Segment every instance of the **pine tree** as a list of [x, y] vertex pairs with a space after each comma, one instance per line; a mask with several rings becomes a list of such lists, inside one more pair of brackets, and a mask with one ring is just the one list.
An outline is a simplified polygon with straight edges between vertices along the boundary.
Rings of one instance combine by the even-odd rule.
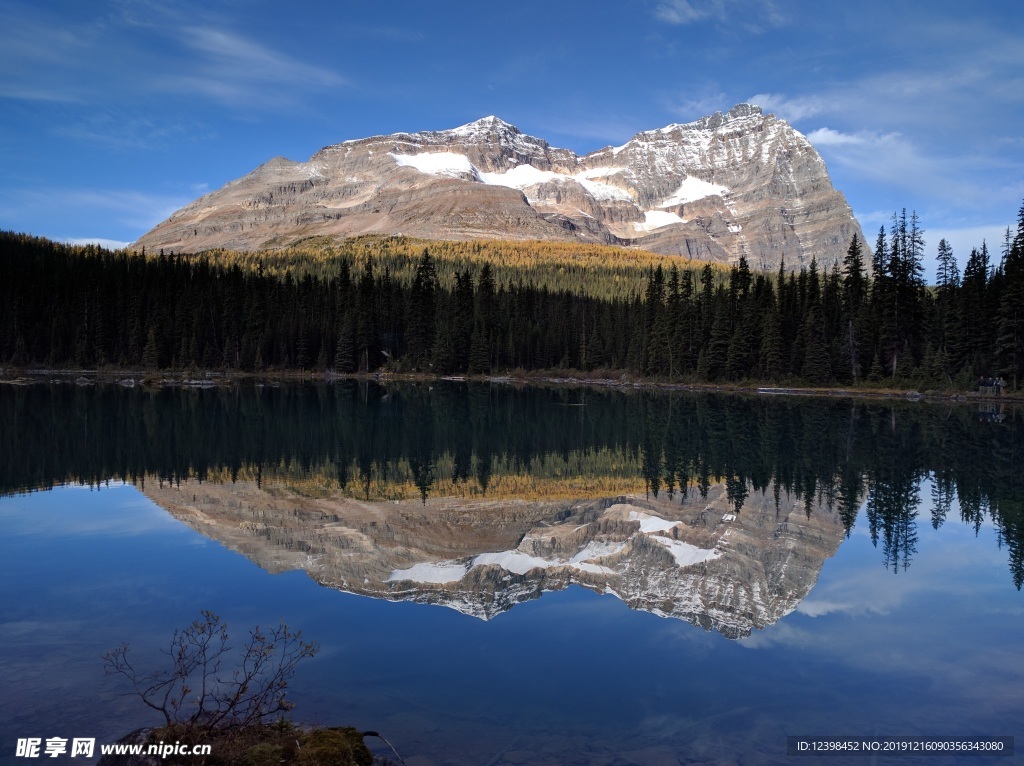
[[372, 262], [367, 258], [358, 286], [358, 299], [356, 321], [357, 368], [364, 371], [368, 371], [377, 368], [379, 361], [379, 355], [376, 307], [376, 290]]
[[156, 369], [160, 366], [159, 351], [157, 343], [155, 327], [151, 325], [148, 330], [146, 343], [142, 353], [141, 361], [142, 367], [148, 370]]
[[438, 286], [438, 280], [435, 267], [429, 251], [425, 249], [419, 262], [411, 289], [408, 303], [406, 340], [407, 352], [415, 365], [422, 365], [428, 362], [433, 356], [437, 325], [436, 309]]
[[351, 307], [344, 315], [339, 330], [333, 363], [333, 367], [337, 372], [347, 374], [355, 372], [357, 368], [357, 358], [355, 338], [355, 321]]
[[487, 374], [491, 372], [491, 347], [490, 334], [481, 320], [474, 322], [471, 339], [468, 362], [468, 373], [473, 374]]
[[660, 264], [649, 277], [646, 290], [644, 306], [643, 356], [642, 371], [644, 375], [658, 375], [666, 368], [667, 346], [665, 335], [666, 326], [664, 320], [664, 274]]
[[978, 368], [976, 372], [987, 375], [993, 372], [987, 365], [990, 347], [989, 337], [992, 324], [989, 290], [989, 258], [987, 246], [983, 240], [981, 249], [973, 248], [964, 269], [960, 292], [960, 307], [961, 333], [966, 346], [966, 362]]
[[729, 303], [723, 287], [719, 286], [716, 295], [714, 316], [709, 339], [701, 355], [702, 364], [697, 371], [702, 379], [713, 381], [721, 379], [727, 372], [727, 367], [730, 341], [732, 336], [730, 329]]
[[780, 380], [783, 374], [783, 353], [781, 323], [778, 311], [772, 308], [765, 319], [766, 324], [762, 339], [760, 350], [760, 367], [762, 375], [767, 379], [775, 381]]
[[1003, 288], [997, 315], [997, 332], [995, 352], [999, 374], [1009, 378], [1009, 384], [1014, 390], [1018, 390], [1024, 375], [1024, 205], [1022, 205], [1017, 235], [1009, 247], [1003, 259], [1002, 276]]

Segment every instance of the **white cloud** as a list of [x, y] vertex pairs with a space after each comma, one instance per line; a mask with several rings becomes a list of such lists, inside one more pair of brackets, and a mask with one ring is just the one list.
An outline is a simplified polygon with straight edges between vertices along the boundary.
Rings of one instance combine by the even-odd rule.
[[788, 96], [777, 93], [758, 93], [745, 100], [749, 103], [760, 106], [764, 112], [774, 114], [781, 119], [794, 123], [829, 112], [833, 108], [828, 100], [817, 95], [799, 96]]
[[929, 259], [934, 259], [939, 241], [944, 238], [952, 249], [961, 273], [973, 248], [981, 248], [983, 242], [987, 245], [992, 265], [997, 265], [1002, 257], [1003, 246], [1006, 227], [1014, 222], [1008, 221], [1001, 224], [970, 226], [961, 228], [937, 227], [927, 230], [926, 253]]
[[817, 147], [824, 146], [863, 145], [869, 141], [864, 135], [848, 134], [837, 131], [830, 128], [825, 127], [812, 131], [807, 134], [807, 138]]
[[822, 127], [808, 132], [807, 137], [821, 153], [832, 171], [839, 169], [846, 178], [854, 178], [886, 186], [903, 194], [910, 192], [913, 200], [910, 207], [919, 207], [929, 200], [944, 200], [961, 208], [991, 208], [993, 196], [1002, 194], [998, 189], [980, 184], [977, 179], [982, 159], [962, 155], [953, 157], [926, 150], [899, 132], [854, 131], [846, 132], [828, 127]]
[[768, 0], [755, 3], [745, 3], [740, 0], [663, 0], [654, 9], [655, 17], [670, 24], [677, 25], [685, 25], [703, 22], [708, 20], [727, 23], [731, 29], [738, 29], [755, 34], [760, 34], [771, 28], [776, 28], [785, 24], [785, 16]]
[[[892, 218], [893, 211], [875, 210], [868, 212], [859, 212], [855, 211], [855, 217], [862, 226], [866, 228], [865, 233], [875, 232], [879, 226], [888, 226]], [[872, 240], [867, 244], [874, 244]]]
[[[349, 84], [341, 74], [245, 36], [197, 6], [180, 14], [149, 4], [137, 4], [120, 14], [99, 14], [90, 20], [73, 23], [57, 14], [26, 5], [14, 5], [0, 30], [0, 96], [25, 101], [46, 101], [110, 106], [127, 101], [136, 112], [155, 93], [172, 94], [189, 98], [202, 97], [223, 103], [255, 109], [275, 108], [299, 100], [302, 94], [333, 89]], [[162, 116], [168, 112], [163, 103]]]
[[164, 149], [173, 142], [182, 140], [193, 142], [205, 141], [214, 135], [213, 131], [204, 124], [197, 121], [163, 115], [150, 117], [135, 114], [125, 109], [95, 109], [77, 119], [56, 125], [53, 129], [54, 135], [96, 144], [101, 144], [121, 150], [150, 149]]
[[[538, 115], [538, 119], [527, 132], [532, 131], [551, 140], [551, 134], [584, 140], [575, 143], [574, 149], [580, 153], [587, 153], [603, 146], [623, 143], [640, 131], [649, 127], [637, 125], [633, 120], [621, 118], [613, 114], [606, 116], [591, 114], [582, 114], [578, 119], [562, 118], [552, 115]], [[593, 141], [599, 142], [596, 146]]]
[[747, 649], [757, 649], [770, 648], [775, 646], [798, 647], [812, 647], [820, 641], [814, 633], [795, 626], [791, 620], [783, 619], [782, 621], [766, 627], [762, 630], [754, 632], [738, 641], [740, 646]]
[[266, 97], [265, 87], [287, 86], [298, 88], [330, 88], [346, 85], [346, 79], [331, 70], [309, 64], [229, 31], [210, 27], [183, 27], [172, 32], [180, 43], [200, 55], [194, 73], [166, 78], [162, 82], [173, 89], [178, 85], [184, 86], [188, 92], [201, 92], [216, 98], [234, 101], [241, 99]]
[[[81, 221], [97, 218], [118, 224], [118, 226], [143, 233], [189, 202], [192, 198], [179, 195], [151, 194], [130, 190], [77, 189], [59, 188], [38, 188], [19, 192], [0, 202], [0, 224], [19, 230], [28, 229], [23, 221], [45, 219], [66, 227], [82, 227]], [[56, 239], [66, 239], [66, 233], [36, 231], [36, 233]]]
[[[656, 17], [671, 24], [687, 24], [697, 22], [708, 18], [713, 10], [708, 6], [696, 7], [688, 0], [668, 0], [657, 6], [654, 12]], [[714, 4], [721, 8], [721, 2]]]
[[135, 191], [105, 190], [65, 190], [55, 192], [50, 199], [57, 205], [65, 205], [84, 210], [98, 210], [115, 214], [122, 223], [147, 230], [190, 201], [190, 198], [177, 195], [158, 195]]
[[[689, 92], [685, 98], [675, 100], [667, 105], [668, 110], [687, 122], [730, 108], [733, 104], [728, 103], [728, 98], [724, 92], [713, 87], [709, 87], [702, 93], [695, 95]], [[647, 126], [643, 129], [649, 129], [653, 126]]]
[[64, 240], [67, 244], [74, 245], [86, 245], [93, 244], [111, 250], [125, 249], [130, 246], [132, 242], [121, 241], [98, 237], [72, 237]]

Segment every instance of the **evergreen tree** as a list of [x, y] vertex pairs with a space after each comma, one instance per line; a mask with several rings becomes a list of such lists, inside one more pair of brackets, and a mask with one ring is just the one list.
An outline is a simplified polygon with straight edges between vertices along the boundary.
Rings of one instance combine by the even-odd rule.
[[809, 382], [815, 385], [821, 385], [828, 382], [831, 376], [829, 357], [819, 306], [813, 303], [809, 308], [803, 323], [802, 332], [804, 339], [804, 351], [801, 370], [801, 376]]
[[1007, 250], [1003, 261], [1002, 274], [1003, 287], [998, 310], [995, 354], [998, 373], [1009, 379], [1009, 384], [1014, 390], [1018, 390], [1024, 375], [1024, 205], [1022, 205], [1017, 235]]
[[989, 338], [992, 323], [989, 290], [989, 256], [987, 246], [983, 240], [982, 248], [973, 248], [964, 268], [960, 293], [960, 307], [961, 333], [968, 347], [964, 362], [972, 366], [975, 372], [984, 375], [994, 374], [986, 362], [990, 345]]
[[783, 353], [781, 323], [778, 311], [773, 309], [768, 312], [765, 329], [762, 339], [760, 350], [760, 367], [762, 376], [768, 380], [777, 381], [781, 379], [783, 372]]
[[660, 264], [653, 272], [648, 280], [645, 296], [644, 307], [643, 360], [642, 372], [646, 375], [656, 375], [664, 372], [667, 365], [667, 346], [664, 298], [664, 274]]
[[718, 380], [727, 374], [727, 367], [730, 341], [732, 337], [730, 330], [730, 306], [723, 287], [719, 286], [716, 293], [714, 316], [709, 339], [701, 356], [701, 361], [697, 373], [703, 378], [710, 381]]
[[356, 323], [357, 369], [364, 371], [369, 371], [377, 368], [379, 364], [379, 346], [376, 307], [376, 288], [371, 260], [367, 259], [364, 264], [364, 268], [358, 284], [358, 300], [356, 310]]
[[438, 287], [438, 280], [435, 267], [428, 250], [424, 249], [411, 289], [408, 305], [406, 340], [407, 352], [415, 365], [423, 365], [433, 357], [437, 321], [436, 310]]
[[474, 303], [474, 314], [469, 352], [468, 368], [471, 373], [488, 373], [492, 370], [493, 344], [496, 326], [497, 313], [495, 286], [491, 269], [489, 264], [484, 264], [479, 274]]
[[346, 374], [355, 372], [357, 368], [357, 353], [355, 339], [355, 322], [352, 309], [345, 312], [340, 328], [332, 366], [337, 372]]
[[939, 242], [937, 250], [937, 257], [936, 286], [941, 290], [953, 291], [960, 285], [960, 278], [958, 266], [951, 246], [942, 238]]
[[151, 370], [160, 367], [159, 350], [157, 343], [156, 332], [155, 326], [150, 326], [147, 335], [147, 339], [142, 353], [141, 362], [144, 369]]

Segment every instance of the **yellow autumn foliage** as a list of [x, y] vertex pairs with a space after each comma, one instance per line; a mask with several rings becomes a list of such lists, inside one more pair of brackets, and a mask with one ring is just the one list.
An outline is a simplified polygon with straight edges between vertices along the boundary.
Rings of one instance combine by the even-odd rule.
[[[296, 280], [309, 276], [327, 279], [338, 275], [342, 260], [349, 262], [353, 280], [357, 279], [368, 259], [379, 277], [386, 269], [392, 280], [404, 285], [411, 284], [424, 249], [433, 257], [441, 288], [453, 289], [456, 273], [467, 270], [475, 276], [485, 263], [490, 265], [497, 288], [508, 288], [519, 283], [553, 291], [567, 291], [604, 299], [627, 299], [642, 294], [646, 276], [660, 265], [667, 273], [673, 266], [680, 270], [698, 271], [708, 264], [686, 258], [615, 246], [568, 242], [528, 241], [433, 241], [397, 236], [368, 236], [337, 241], [324, 237], [305, 239], [281, 249], [261, 251], [211, 250], [201, 254], [222, 265], [284, 278], [288, 273]], [[724, 279], [728, 267], [712, 263], [717, 279]]]

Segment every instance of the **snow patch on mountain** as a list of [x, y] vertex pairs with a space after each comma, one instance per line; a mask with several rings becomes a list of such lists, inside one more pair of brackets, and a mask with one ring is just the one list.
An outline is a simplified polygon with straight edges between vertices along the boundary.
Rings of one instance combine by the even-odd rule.
[[524, 164], [500, 173], [480, 172], [480, 178], [483, 183], [514, 188], [521, 190], [543, 183], [568, 180], [568, 176], [551, 171], [542, 171], [529, 164]]
[[649, 210], [644, 213], [646, 219], [642, 222], [634, 222], [633, 225], [637, 231], [647, 232], [666, 227], [675, 224], [685, 223], [685, 220], [675, 213], [661, 210]]
[[467, 565], [457, 562], [451, 561], [417, 563], [408, 569], [392, 571], [387, 581], [390, 582], [407, 580], [421, 583], [442, 584], [458, 582], [464, 577], [468, 570]]
[[640, 521], [640, 532], [647, 534], [658, 532], [666, 532], [679, 525], [682, 522], [668, 520], [642, 512], [634, 511], [630, 511], [628, 517], [630, 521]]
[[464, 175], [469, 175], [479, 179], [480, 173], [470, 160], [464, 155], [448, 152], [429, 152], [412, 155], [390, 154], [399, 166], [408, 166], [426, 174], [445, 177], [460, 177]]
[[631, 195], [624, 190], [601, 181], [593, 180], [594, 177], [606, 178], [612, 174], [603, 169], [594, 169], [571, 175], [550, 171], [542, 171], [531, 165], [521, 165], [501, 173], [480, 173], [480, 178], [484, 183], [515, 188], [521, 190], [543, 183], [553, 182], [557, 183], [574, 182], [579, 183], [595, 199], [604, 201], [613, 200], [633, 201]]
[[427, 152], [418, 154], [390, 154], [399, 166], [408, 166], [428, 175], [457, 178], [469, 177], [473, 180], [487, 184], [523, 190], [545, 183], [562, 183], [577, 182], [596, 200], [605, 201], [619, 200], [632, 202], [633, 198], [627, 191], [594, 178], [606, 178], [624, 169], [619, 168], [603, 169], [591, 169], [572, 175], [539, 169], [529, 164], [520, 164], [504, 172], [482, 172], [464, 155], [452, 152]]
[[691, 202], [711, 196], [726, 196], [729, 192], [728, 187], [704, 181], [694, 176], [687, 176], [673, 194], [661, 203], [659, 207], [670, 207]]
[[493, 115], [490, 115], [477, 120], [446, 131], [441, 131], [455, 136], [470, 137], [475, 137], [490, 130], [499, 129], [514, 130], [515, 127]]
[[592, 574], [605, 575], [615, 575], [615, 570], [594, 561], [622, 552], [628, 544], [624, 541], [600, 541], [592, 540], [568, 560], [558, 558], [550, 559], [532, 555], [517, 549], [479, 554], [468, 563], [457, 560], [424, 563], [420, 563], [406, 569], [393, 570], [386, 581], [391, 582], [410, 581], [426, 584], [447, 584], [461, 581], [471, 569], [494, 564], [512, 574], [523, 575], [535, 569], [546, 569], [554, 567], [568, 567]]
[[536, 568], [547, 568], [552, 563], [545, 559], [527, 554], [517, 550], [505, 551], [481, 554], [473, 559], [472, 567], [495, 564], [509, 572], [520, 575], [524, 575], [529, 571]]
[[581, 185], [596, 199], [604, 201], [608, 201], [619, 200], [632, 202], [633, 198], [628, 192], [612, 185], [588, 179], [584, 174], [578, 174], [573, 178]]
[[717, 558], [722, 554], [716, 549], [704, 549], [685, 542], [657, 535], [653, 535], [649, 538], [666, 547], [676, 560], [678, 566], [682, 568]]

